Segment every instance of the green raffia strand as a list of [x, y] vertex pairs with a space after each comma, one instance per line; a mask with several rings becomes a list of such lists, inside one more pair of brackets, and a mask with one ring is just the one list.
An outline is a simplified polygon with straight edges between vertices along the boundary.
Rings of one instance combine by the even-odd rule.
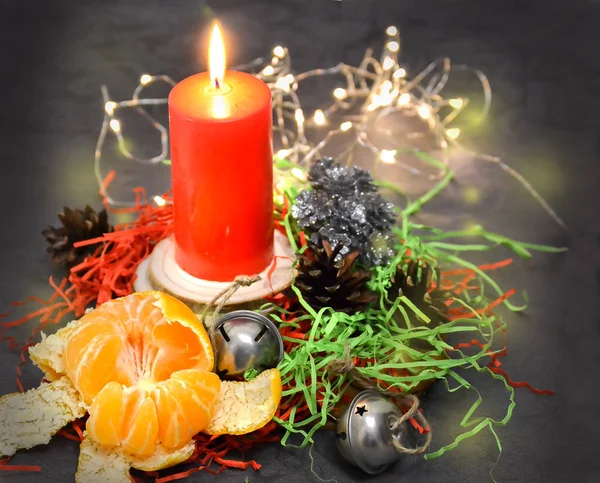
[[[428, 192], [399, 211], [401, 226], [395, 229], [397, 257], [388, 265], [373, 267], [369, 288], [378, 295], [378, 302], [362, 312], [350, 315], [326, 308], [316, 311], [309, 305], [298, 288], [292, 285], [292, 290], [307, 313], [291, 322], [283, 321], [285, 309], [273, 304], [264, 304], [271, 312], [270, 317], [282, 327], [298, 327], [301, 322], [310, 320], [310, 330], [303, 340], [283, 337], [295, 344], [279, 364], [283, 384], [287, 389], [283, 391], [283, 400], [301, 395], [302, 402], [293, 406], [288, 421], [274, 418], [285, 430], [281, 443], [286, 446], [301, 447], [312, 446], [314, 433], [324, 426], [333, 410], [340, 401], [349, 384], [344, 376], [327, 374], [326, 368], [331, 361], [345, 357], [346, 346], [351, 356], [368, 363], [358, 369], [361, 374], [389, 387], [409, 391], [425, 380], [442, 379], [450, 393], [463, 389], [475, 391], [477, 398], [460, 423], [463, 430], [452, 443], [425, 455], [426, 460], [438, 457], [487, 428], [494, 436], [500, 454], [503, 449], [494, 428], [503, 426], [510, 420], [514, 406], [514, 390], [503, 377], [486, 368], [496, 335], [507, 328], [505, 323], [498, 315], [476, 312], [492, 301], [485, 294], [486, 286], [493, 290], [493, 299], [505, 293], [491, 276], [458, 255], [463, 252], [488, 251], [500, 246], [508, 247], [518, 256], [528, 259], [534, 251], [561, 253], [564, 249], [521, 242], [493, 233], [487, 232], [480, 226], [468, 230], [447, 232], [411, 221], [410, 217], [446, 188], [453, 178], [453, 173], [438, 160], [420, 151], [414, 153], [423, 161], [444, 170], [441, 180]], [[437, 327], [427, 324], [428, 318], [404, 297], [389, 301], [387, 292], [397, 265], [418, 257], [431, 265], [451, 269], [458, 266], [472, 270], [477, 276], [469, 283], [476, 286], [477, 290], [465, 290], [456, 301], [473, 318], [459, 318]], [[508, 393], [509, 404], [505, 416], [498, 421], [486, 416], [473, 417], [484, 401], [480, 392], [461, 375], [466, 368], [486, 373], [504, 384]], [[275, 171], [283, 181], [283, 194], [291, 205], [300, 191], [309, 187], [291, 175], [291, 170], [298, 167], [285, 160], [275, 158]], [[483, 347], [473, 346], [467, 353], [455, 349], [444, 340], [448, 334], [462, 335], [462, 340], [478, 339]], [[294, 251], [302, 251], [298, 243], [300, 229], [288, 212], [283, 223]], [[427, 341], [431, 348], [425, 353], [412, 348], [417, 341]], [[503, 304], [512, 311], [523, 310], [524, 306], [517, 306], [506, 300]], [[401, 194], [401, 189], [386, 182], [377, 184]], [[297, 418], [298, 410], [307, 405], [309, 417]], [[298, 446], [287, 442], [292, 434], [301, 438]], [[403, 375], [393, 376], [389, 370], [403, 371]], [[472, 243], [473, 236], [480, 238], [482, 242]], [[426, 325], [415, 325], [419, 317]], [[452, 358], [444, 357], [451, 350]], [[322, 401], [318, 402], [319, 389]]]
[[252, 368], [249, 368], [244, 374], [244, 379], [247, 381], [252, 381], [259, 373], [256, 369]]

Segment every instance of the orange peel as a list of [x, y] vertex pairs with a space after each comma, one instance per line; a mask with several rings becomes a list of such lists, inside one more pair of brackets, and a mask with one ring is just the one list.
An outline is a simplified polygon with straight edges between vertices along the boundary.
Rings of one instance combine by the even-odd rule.
[[246, 434], [261, 428], [272, 420], [279, 406], [282, 393], [282, 387], [279, 369], [271, 369], [261, 373], [253, 380], [244, 382], [230, 381], [222, 381], [220, 396], [215, 405], [212, 420], [204, 432], [213, 435], [229, 434], [234, 435]]
[[43, 383], [38, 387], [22, 393], [14, 393], [6, 395], [0, 398], [0, 456], [11, 456], [18, 450], [31, 448], [35, 446], [47, 444], [56, 433], [68, 423], [85, 415], [86, 407], [68, 377], [63, 377], [51, 383]]

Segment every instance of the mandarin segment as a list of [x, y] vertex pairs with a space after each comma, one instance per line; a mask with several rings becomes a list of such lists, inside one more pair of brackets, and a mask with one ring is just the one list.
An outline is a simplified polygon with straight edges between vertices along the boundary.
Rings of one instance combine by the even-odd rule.
[[185, 383], [187, 387], [192, 387], [196, 391], [207, 392], [211, 394], [214, 399], [218, 398], [222, 382], [216, 374], [211, 372], [202, 372], [194, 370], [182, 370], [172, 374], [172, 379], [181, 381]]
[[163, 384], [166, 389], [178, 403], [178, 408], [185, 419], [185, 424], [188, 426], [191, 436], [195, 435], [206, 427], [210, 419], [211, 414], [212, 404], [205, 404], [196, 392], [187, 387], [184, 382], [174, 379], [170, 379]]
[[130, 420], [130, 424], [127, 425], [127, 428], [123, 427], [124, 432], [122, 446], [125, 453], [137, 456], [148, 456], [152, 454], [156, 448], [157, 444], [158, 429], [159, 427], [156, 407], [153, 400], [149, 397], [142, 396], [139, 408]]
[[185, 416], [192, 431], [192, 435], [202, 431], [207, 425], [212, 415], [213, 406], [216, 399], [216, 394], [212, 394], [210, 398], [205, 397], [208, 393], [200, 393], [191, 388], [183, 381], [172, 378], [164, 383], [168, 390], [179, 403], [180, 408]]
[[164, 385], [160, 384], [153, 393], [158, 415], [159, 427], [159, 432], [158, 436], [161, 443], [167, 448], [176, 448], [180, 446], [191, 439], [190, 429], [184, 414], [173, 396]]
[[101, 337], [114, 332], [115, 328], [115, 324], [98, 316], [92, 318], [91, 314], [95, 314], [95, 310], [83, 316], [69, 335], [65, 349], [65, 361], [67, 367], [77, 367], [81, 364], [82, 360], [85, 356], [85, 352], [89, 344], [97, 337]]
[[158, 384], [153, 392], [153, 397], [156, 404], [159, 421], [159, 439], [166, 448], [177, 448], [189, 440], [196, 434], [204, 430], [211, 419], [214, 405], [220, 393], [221, 382], [217, 375], [213, 373], [190, 370], [184, 370], [173, 374], [171, 379]]
[[117, 363], [118, 357], [123, 345], [122, 339], [113, 334], [97, 335], [89, 342], [73, 379], [76, 385], [80, 390], [85, 401], [91, 403], [93, 399], [104, 387], [108, 383], [112, 381], [129, 382], [121, 376]]
[[124, 391], [122, 385], [116, 382], [110, 382], [99, 392], [89, 410], [89, 417], [86, 424], [87, 431], [93, 439], [99, 443], [107, 446], [118, 445], [121, 441], [122, 437], [121, 432], [123, 418], [124, 400]]

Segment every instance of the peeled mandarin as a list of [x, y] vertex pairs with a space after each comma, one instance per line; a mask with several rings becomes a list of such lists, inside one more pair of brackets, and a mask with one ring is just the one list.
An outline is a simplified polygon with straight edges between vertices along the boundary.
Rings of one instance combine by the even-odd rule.
[[171, 296], [158, 292], [143, 292], [106, 302], [82, 317], [68, 337], [64, 349], [65, 370], [89, 408], [90, 417], [87, 424], [88, 435], [97, 443], [104, 446], [121, 446], [123, 451], [132, 457], [141, 458], [152, 455], [158, 445], [166, 449], [176, 451], [189, 444], [195, 434], [204, 430], [211, 420], [214, 405], [219, 396], [221, 382], [216, 374], [212, 373], [214, 357], [210, 340], [201, 322], [187, 306]]

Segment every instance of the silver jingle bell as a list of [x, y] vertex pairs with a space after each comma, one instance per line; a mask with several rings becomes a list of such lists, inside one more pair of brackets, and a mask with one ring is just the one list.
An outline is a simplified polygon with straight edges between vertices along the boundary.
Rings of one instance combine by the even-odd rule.
[[344, 411], [338, 420], [336, 432], [337, 445], [343, 457], [350, 463], [373, 475], [383, 472], [393, 463], [397, 461], [400, 455], [393, 443], [393, 439], [396, 438], [402, 441], [406, 435], [406, 429], [404, 424], [394, 432], [391, 427], [398, 419], [402, 417], [402, 413], [398, 407], [386, 399], [379, 393], [373, 390], [368, 390], [360, 392]]
[[215, 371], [222, 379], [233, 379], [242, 377], [247, 370], [254, 369], [260, 372], [276, 367], [283, 358], [284, 351], [283, 340], [275, 324], [266, 317], [258, 313], [247, 310], [238, 310], [226, 314], [217, 321], [213, 328], [213, 338], [215, 353]]

